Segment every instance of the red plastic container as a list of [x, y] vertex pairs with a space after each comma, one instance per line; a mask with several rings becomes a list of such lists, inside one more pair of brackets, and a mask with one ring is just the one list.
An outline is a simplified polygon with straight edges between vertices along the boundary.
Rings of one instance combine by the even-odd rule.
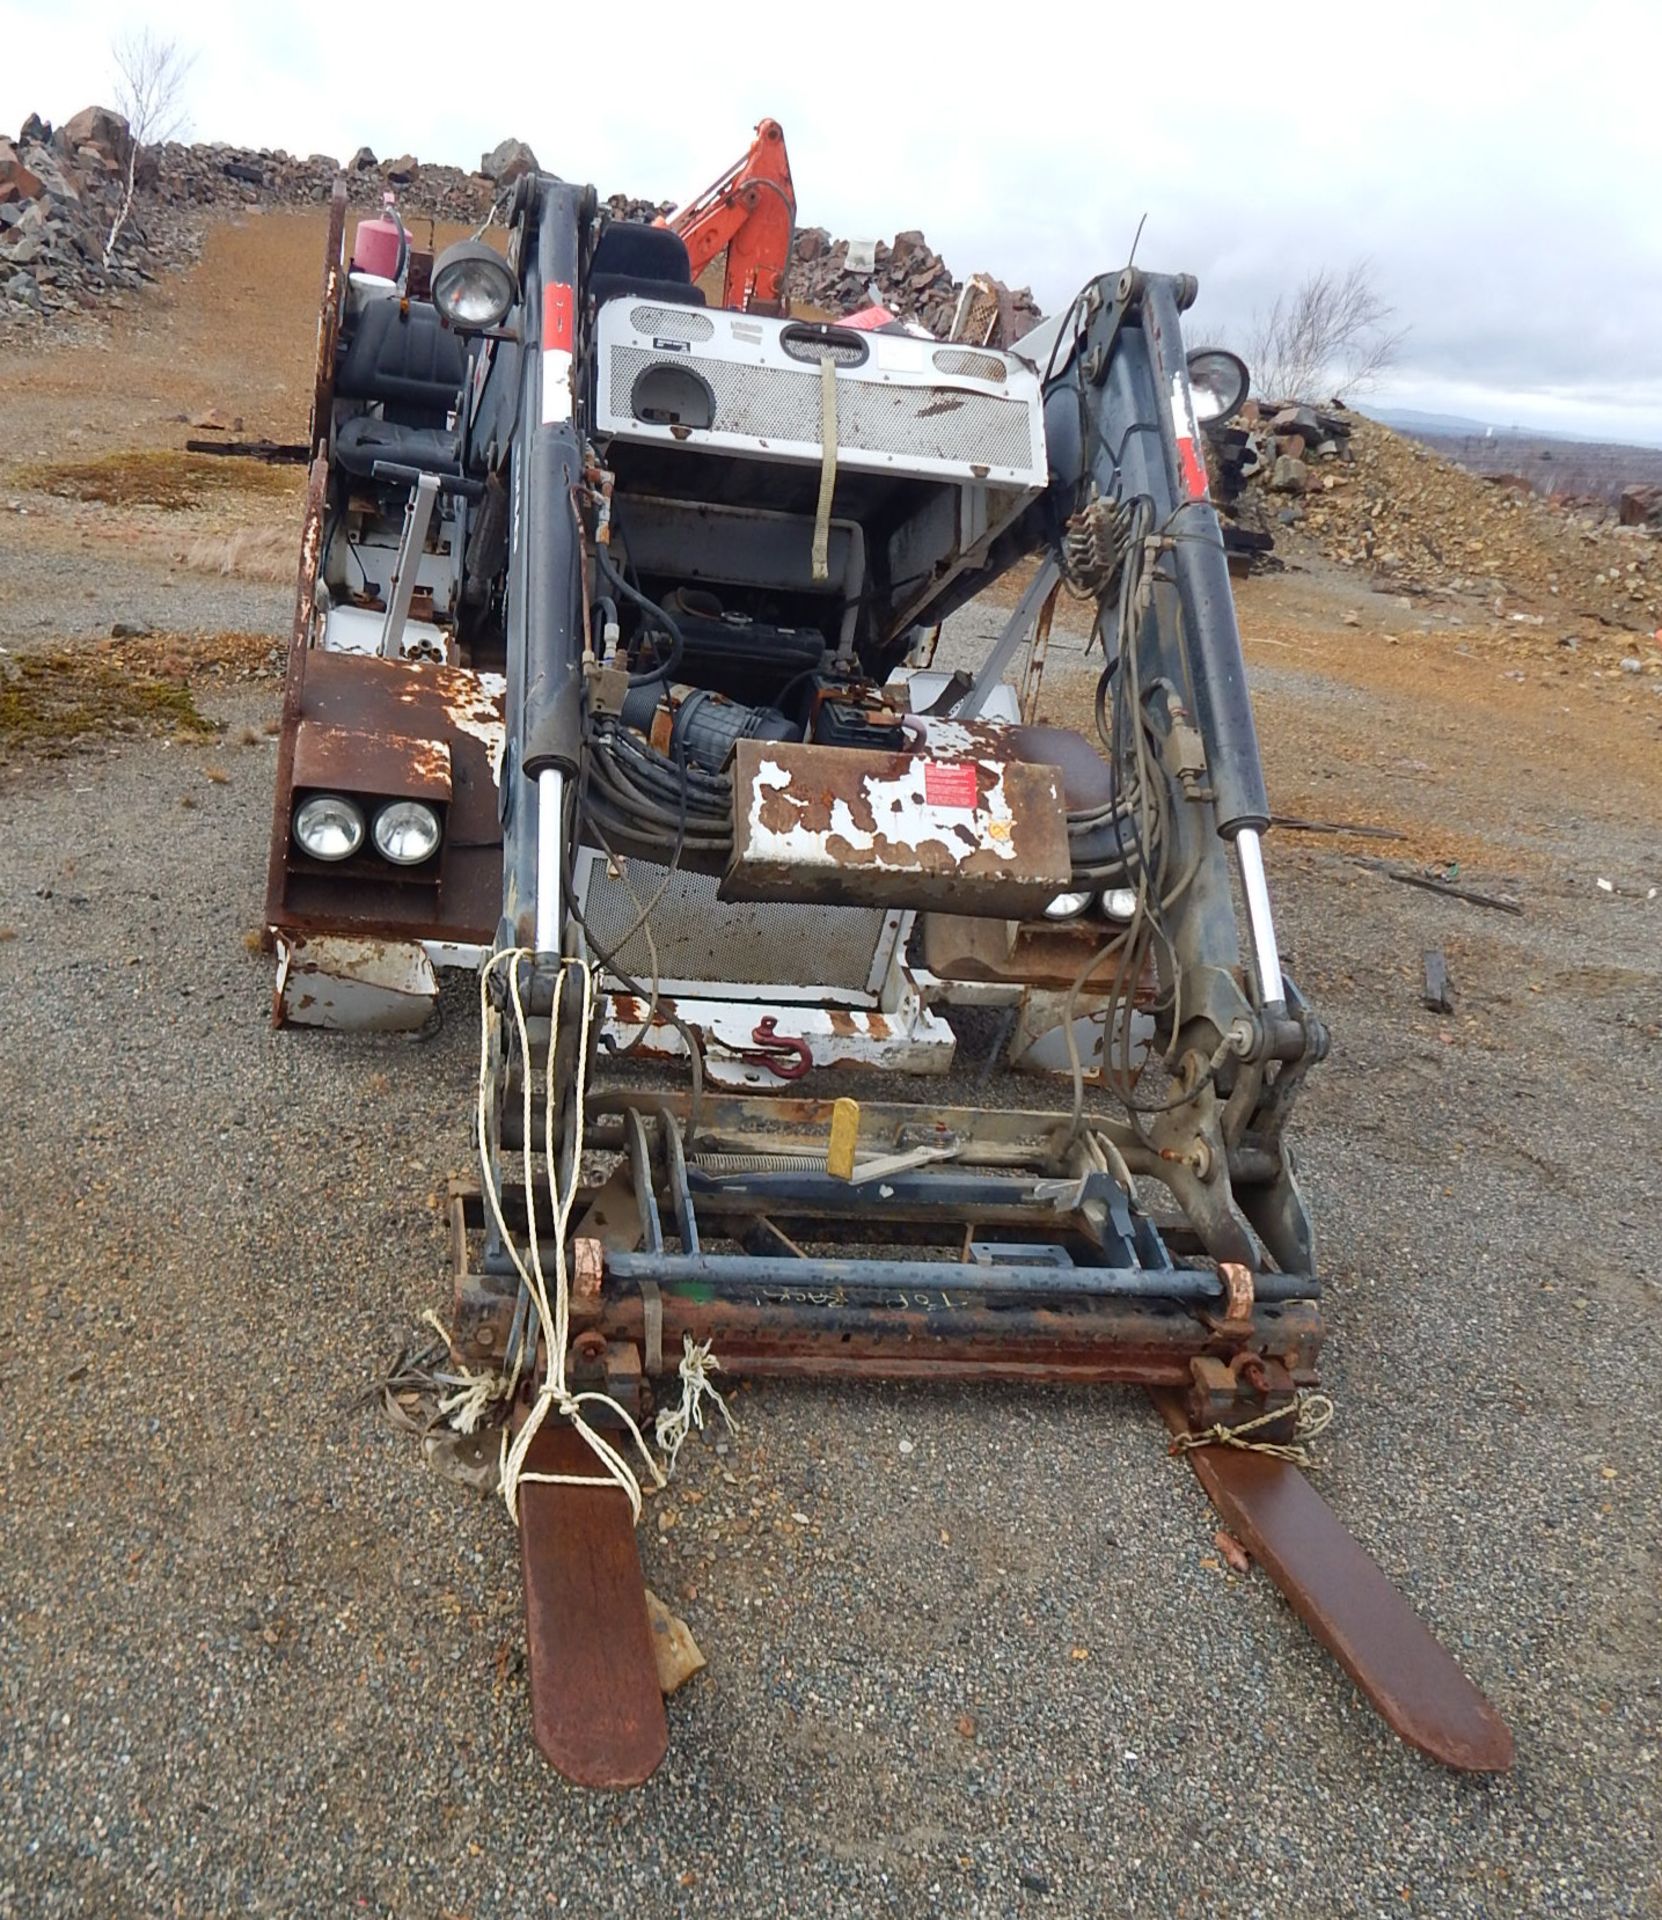
[[387, 214], [377, 218], [360, 221], [355, 232], [352, 254], [352, 270], [391, 280], [396, 279], [401, 249], [401, 229], [396, 219]]

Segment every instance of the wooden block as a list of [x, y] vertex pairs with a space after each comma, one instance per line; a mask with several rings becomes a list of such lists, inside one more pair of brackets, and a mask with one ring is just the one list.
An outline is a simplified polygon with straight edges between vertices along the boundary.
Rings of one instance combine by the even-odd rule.
[[843, 1096], [836, 1100], [833, 1109], [826, 1165], [828, 1176], [846, 1181], [852, 1178], [860, 1118], [859, 1102]]

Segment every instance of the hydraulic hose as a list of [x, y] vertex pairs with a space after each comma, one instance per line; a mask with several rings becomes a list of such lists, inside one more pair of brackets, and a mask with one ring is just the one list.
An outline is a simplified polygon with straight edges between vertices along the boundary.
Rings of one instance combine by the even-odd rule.
[[629, 676], [629, 687], [634, 688], [668, 681], [680, 665], [684, 651], [684, 640], [680, 629], [671, 615], [628, 583], [613, 563], [606, 544], [597, 542], [595, 550], [599, 568], [614, 589], [636, 605], [670, 637], [671, 645], [669, 653], [651, 668]]

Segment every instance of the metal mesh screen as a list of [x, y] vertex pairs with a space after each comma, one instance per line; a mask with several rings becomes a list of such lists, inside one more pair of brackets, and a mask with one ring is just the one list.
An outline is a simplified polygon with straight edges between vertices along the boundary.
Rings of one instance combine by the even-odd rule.
[[[1021, 400], [853, 380], [839, 382], [837, 400], [839, 446], [868, 452], [1020, 468], [1028, 467], [1032, 457], [1030, 412]], [[820, 376], [699, 357], [695, 363], [715, 398], [714, 430], [743, 436], [818, 445], [820, 437]], [[630, 418], [632, 386], [641, 369], [673, 358], [647, 349], [619, 346], [611, 350], [609, 401], [614, 418]]]
[[828, 358], [838, 365], [862, 365], [868, 356], [866, 347], [862, 343], [821, 339], [805, 334], [786, 333], [780, 341], [784, 352], [792, 358], [817, 365]]
[[640, 305], [632, 308], [629, 323], [638, 334], [680, 340], [690, 343], [708, 341], [714, 335], [714, 323], [707, 315], [690, 308]]
[[[751, 985], [794, 984], [864, 990], [885, 917], [881, 908], [802, 907], [786, 903], [731, 903], [719, 901], [715, 877], [678, 871], [653, 911], [651, 923], [660, 979]], [[630, 887], [608, 875], [604, 861], [593, 861], [583, 912], [597, 946], [611, 952], [666, 877], [664, 867], [633, 859], [628, 864]], [[644, 935], [637, 932], [615, 956], [621, 970], [649, 986], [654, 964]]]
[[944, 374], [970, 377], [1003, 384], [1007, 377], [1007, 368], [1002, 359], [995, 355], [958, 348], [948, 348], [937, 351], [932, 357], [936, 370]]

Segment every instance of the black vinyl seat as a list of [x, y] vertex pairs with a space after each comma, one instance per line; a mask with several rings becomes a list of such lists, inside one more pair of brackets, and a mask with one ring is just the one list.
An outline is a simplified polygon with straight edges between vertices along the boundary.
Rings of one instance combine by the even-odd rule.
[[591, 262], [588, 287], [596, 306], [621, 295], [644, 296], [664, 303], [703, 307], [706, 303], [704, 292], [693, 284], [687, 248], [680, 235], [669, 228], [629, 221], [614, 220], [602, 231]]
[[338, 399], [379, 404], [380, 418], [366, 414], [347, 418], [335, 432], [334, 454], [348, 471], [370, 478], [375, 462], [381, 460], [450, 475], [460, 471], [461, 433], [447, 425], [450, 414], [459, 408], [469, 360], [463, 340], [443, 327], [432, 304], [388, 297], [371, 300], [362, 309], [337, 366], [335, 391]]
[[365, 414], [343, 420], [335, 435], [334, 449], [337, 460], [348, 471], [364, 478], [372, 478], [375, 463], [384, 461], [442, 475], [458, 475], [461, 470], [461, 432], [453, 428], [414, 426]]

